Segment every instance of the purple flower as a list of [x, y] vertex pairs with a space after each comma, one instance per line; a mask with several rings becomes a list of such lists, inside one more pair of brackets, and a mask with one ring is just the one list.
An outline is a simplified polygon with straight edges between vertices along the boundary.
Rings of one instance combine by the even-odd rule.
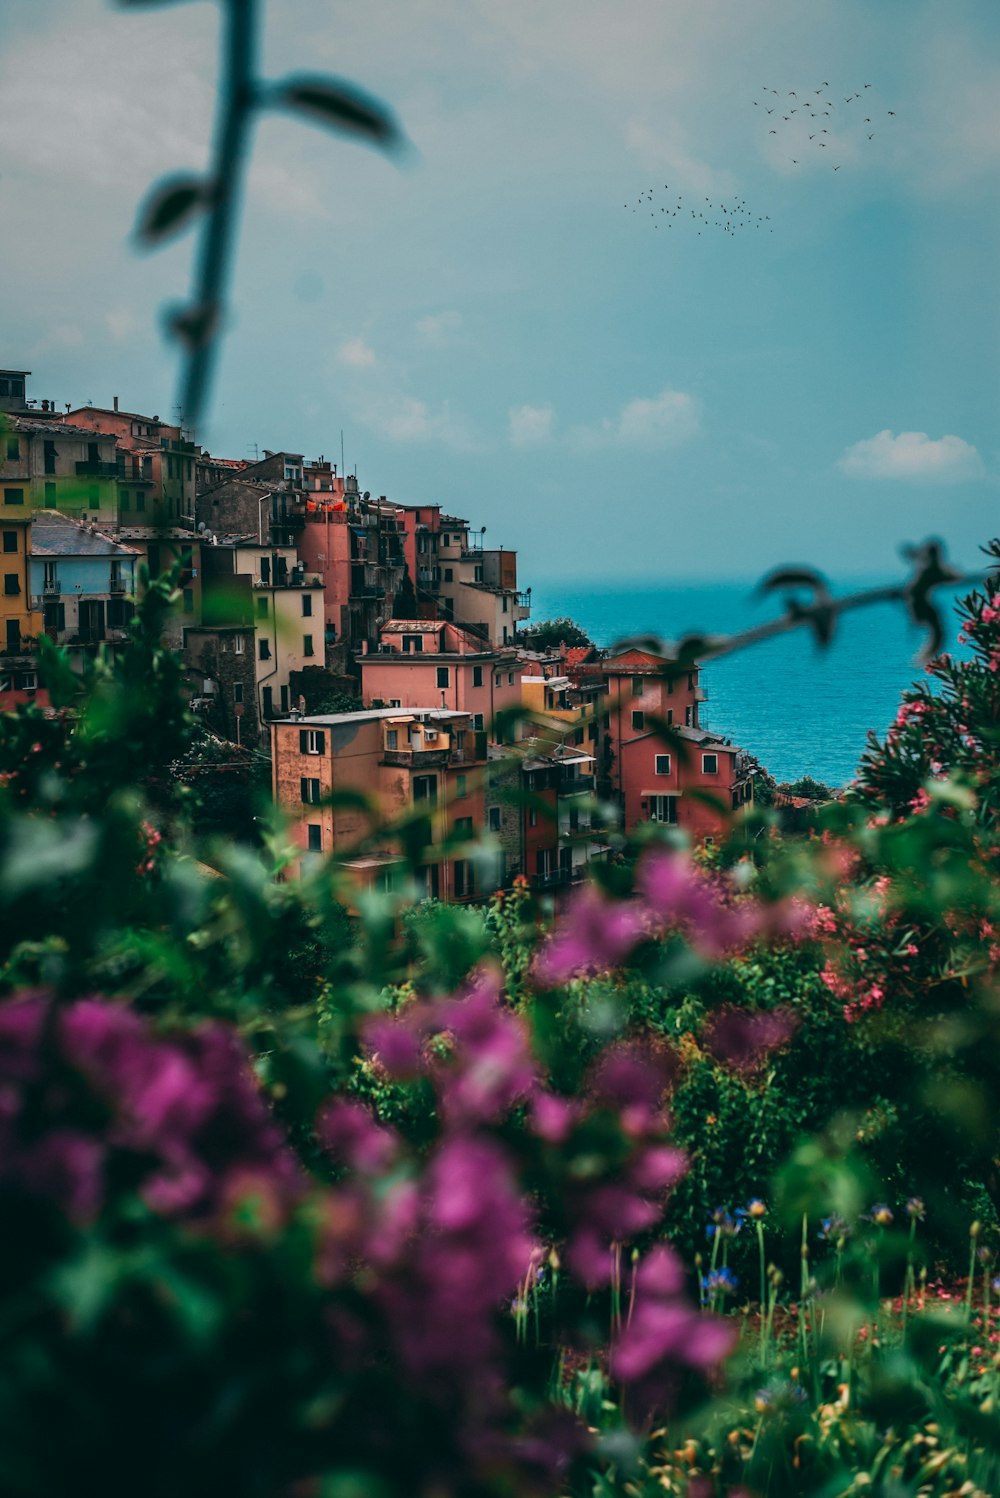
[[322, 1143], [337, 1160], [366, 1175], [375, 1175], [389, 1167], [399, 1142], [392, 1131], [377, 1124], [368, 1109], [362, 1104], [335, 1097], [322, 1106], [317, 1122], [317, 1133]]
[[529, 1033], [523, 1020], [503, 1004], [495, 974], [483, 976], [465, 999], [447, 1001], [438, 1007], [438, 1022], [452, 1034], [455, 1052], [450, 1064], [438, 1070], [440, 1097], [445, 1116], [452, 1123], [475, 1125], [496, 1122], [536, 1088], [539, 1074], [531, 1052]]
[[789, 1041], [799, 1027], [799, 1019], [792, 1011], [785, 1009], [751, 1012], [734, 1008], [724, 1008], [712, 1015], [706, 1023], [705, 1037], [708, 1048], [715, 1058], [739, 1071], [751, 1071], [766, 1060], [769, 1053]]
[[534, 977], [544, 987], [556, 987], [582, 971], [600, 971], [616, 966], [647, 933], [648, 917], [642, 905], [634, 901], [612, 901], [601, 895], [593, 885], [585, 885], [568, 906], [561, 920], [536, 959]]
[[610, 1365], [613, 1376], [635, 1388], [637, 1398], [643, 1410], [657, 1410], [678, 1382], [682, 1368], [706, 1369], [721, 1361], [735, 1343], [735, 1330], [726, 1322], [697, 1310], [682, 1298], [683, 1269], [674, 1252], [664, 1245], [657, 1245], [639, 1267], [636, 1279], [636, 1296], [631, 1319], [611, 1352]]

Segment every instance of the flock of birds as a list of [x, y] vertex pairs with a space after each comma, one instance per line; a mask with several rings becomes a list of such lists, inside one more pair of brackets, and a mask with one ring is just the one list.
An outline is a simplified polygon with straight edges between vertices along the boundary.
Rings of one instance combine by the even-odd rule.
[[[855, 139], [861, 134], [871, 143], [886, 122], [895, 118], [895, 111], [876, 105], [870, 81], [845, 95], [833, 93], [827, 80], [817, 88], [790, 90], [783, 96], [772, 86], [761, 86], [761, 97], [752, 101], [769, 133], [783, 142], [791, 135], [794, 154], [788, 159], [795, 168], [805, 163], [809, 151], [819, 160], [819, 151], [830, 151], [829, 165], [835, 174], [841, 170], [845, 162], [836, 159], [850, 139], [849, 159], [853, 152]], [[652, 185], [642, 190], [635, 201], [624, 203], [625, 210], [652, 218], [654, 227], [693, 229], [700, 235], [711, 229], [733, 237], [747, 229], [773, 233], [770, 215], [753, 213], [742, 196], [716, 203], [708, 198], [685, 198], [664, 183], [662, 189]], [[845, 137], [844, 127], [852, 129], [851, 137]]]
[[[768, 122], [768, 135], [780, 138], [793, 134], [792, 150], [799, 154], [788, 156], [793, 167], [803, 164], [807, 151], [829, 150], [835, 158], [842, 135], [838, 135], [843, 125], [862, 128], [860, 132], [868, 142], [873, 141], [886, 121], [895, 117], [895, 110], [882, 111], [873, 103], [872, 84], [867, 81], [847, 95], [833, 95], [827, 80], [820, 87], [801, 91], [790, 90], [783, 96], [771, 86], [762, 86], [763, 97], [752, 101]], [[833, 172], [839, 172], [845, 163], [831, 159], [830, 165]], [[853, 104], [860, 104], [861, 109], [851, 110]]]
[[[691, 206], [692, 200], [686, 201], [680, 193], [672, 194], [661, 204], [654, 201], [658, 192], [654, 185], [642, 191], [634, 204], [626, 203], [624, 207], [636, 213], [648, 211], [657, 229], [662, 225], [669, 229], [679, 226], [694, 227], [700, 236], [705, 230], [714, 229], [732, 235], [749, 228], [771, 232], [770, 215], [755, 215], [747, 208], [746, 199], [736, 197], [727, 202], [714, 203], [707, 197], [696, 206]], [[664, 183], [662, 192], [669, 193], [669, 184]]]

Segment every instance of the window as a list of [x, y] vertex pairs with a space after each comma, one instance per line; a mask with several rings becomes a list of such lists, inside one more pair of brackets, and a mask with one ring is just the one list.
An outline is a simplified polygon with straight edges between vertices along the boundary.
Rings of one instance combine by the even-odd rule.
[[46, 482], [44, 486], [44, 492], [45, 504], [47, 508], [54, 508], [56, 504], [56, 486], [54, 482]]
[[54, 475], [56, 471], [56, 463], [57, 451], [53, 440], [45, 440], [43, 446], [43, 463], [44, 473], [48, 475]]
[[265, 618], [268, 616], [269, 606], [269, 599], [265, 596], [259, 596], [257, 599], [257, 611], [258, 617]]
[[574, 732], [573, 741], [574, 745], [581, 746], [584, 742], [584, 729], [581, 727]]
[[18, 461], [20, 457], [19, 444], [19, 439], [16, 437], [8, 437], [6, 441], [6, 455], [8, 461]]
[[321, 755], [325, 753], [325, 731], [301, 729], [299, 733], [299, 753], [314, 755]]
[[273, 716], [273, 692], [271, 686], [266, 686], [262, 688], [262, 712], [265, 719], [270, 720]]
[[533, 828], [537, 826], [538, 820], [537, 808], [531, 807], [528, 812], [528, 825]]
[[[464, 757], [465, 753], [466, 739], [466, 730], [460, 730], [455, 733], [455, 752], [460, 757]], [[465, 776], [458, 777], [462, 787], [459, 794], [465, 795]]]
[[318, 804], [321, 798], [320, 780], [317, 778], [301, 777], [300, 782], [301, 801], [305, 804]]
[[490, 831], [497, 832], [501, 831], [501, 808], [498, 806], [492, 806], [488, 808], [488, 827]]
[[270, 557], [262, 557], [260, 560], [260, 578], [263, 583], [269, 584], [270, 580]]
[[481, 565], [475, 565], [474, 570], [474, 580], [477, 584], [483, 582], [483, 569]]
[[456, 819], [454, 829], [457, 834], [462, 837], [471, 837], [473, 832], [473, 820], [471, 816], [464, 816]]
[[707, 775], [714, 775], [718, 773], [718, 755], [713, 753], [707, 753], [702, 755], [702, 765], [703, 773]]
[[314, 655], [313, 639], [313, 635], [303, 635], [303, 656], [310, 657]]
[[446, 667], [438, 667], [436, 671], [436, 683], [438, 688], [447, 688], [450, 684], [450, 668]]
[[696, 687], [696, 673], [690, 670], [687, 674], [688, 688], [693, 691]]
[[303, 617], [311, 617], [313, 612], [313, 600], [311, 592], [302, 594], [302, 613]]
[[245, 647], [245, 641], [242, 635], [234, 636], [233, 643], [233, 649], [236, 654], [244, 653]]
[[259, 660], [270, 660], [270, 642], [266, 639], [259, 640]]
[[480, 666], [473, 666], [473, 687], [482, 687], [483, 683], [483, 668]]
[[651, 820], [657, 821], [673, 825], [677, 823], [677, 796], [659, 795], [649, 798], [649, 814]]
[[498, 672], [494, 672], [494, 683], [496, 687], [501, 686], [502, 682], [502, 673]]
[[642, 696], [644, 691], [644, 683], [642, 677], [634, 677], [631, 682], [631, 695], [635, 697]]
[[244, 687], [242, 682], [236, 682], [233, 686], [234, 703], [241, 704], [244, 702]]
[[508, 672], [508, 684], [513, 686], [515, 678], [514, 672], [510, 671], [512, 672]]
[[475, 891], [474, 884], [474, 867], [469, 860], [460, 859], [454, 862], [454, 898], [460, 899], [473, 895]]
[[184, 588], [182, 591], [183, 611], [189, 614], [194, 612], [194, 593], [192, 588]]
[[130, 508], [130, 495], [127, 489], [123, 488], [119, 490], [119, 507], [121, 511], [128, 511]]
[[693, 706], [689, 704], [685, 708], [685, 726], [689, 727], [694, 726], [694, 713]]
[[637, 710], [632, 712], [631, 716], [632, 730], [639, 733], [644, 732], [645, 728], [645, 713]]
[[320, 824], [307, 824], [307, 844], [309, 851], [322, 851], [322, 828]]
[[424, 641], [422, 636], [418, 635], [404, 635], [403, 640], [403, 653], [422, 653]]
[[436, 804], [437, 798], [437, 775], [432, 775], [413, 776], [413, 796], [414, 802], [427, 802], [432, 806]]
[[472, 718], [472, 726], [474, 731], [480, 732], [484, 731], [485, 724], [484, 715], [481, 713], [475, 713]]
[[453, 568], [447, 567], [443, 571], [443, 580], [447, 583], [453, 582]]
[[17, 573], [7, 573], [4, 577], [4, 592], [5, 596], [11, 596], [20, 594], [20, 580]]
[[674, 720], [673, 708], [666, 710], [665, 720], [668, 725], [672, 725]]
[[464, 798], [467, 794], [467, 776], [463, 774], [459, 774], [456, 778], [456, 798]]
[[5, 488], [3, 492], [4, 496], [4, 503], [11, 506], [24, 504], [24, 492], [23, 488]]
[[509, 613], [509, 597], [505, 593], [502, 598], [502, 613]]
[[136, 503], [135, 507], [137, 512], [144, 512], [146, 508], [146, 501], [145, 494], [141, 491], [136, 491]]
[[671, 758], [670, 754], [657, 754], [655, 757], [655, 774], [660, 775], [669, 776], [671, 773]]
[[3, 553], [16, 553], [18, 550], [18, 532], [7, 530], [3, 532]]
[[579, 813], [579, 809], [572, 805], [569, 810], [569, 815], [568, 820], [569, 830], [573, 832], [578, 831], [580, 826]]

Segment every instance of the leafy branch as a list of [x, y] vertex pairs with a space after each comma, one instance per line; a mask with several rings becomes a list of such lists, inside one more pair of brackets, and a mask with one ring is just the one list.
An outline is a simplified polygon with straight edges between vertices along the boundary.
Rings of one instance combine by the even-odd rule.
[[[152, 187], [140, 209], [135, 232], [143, 247], [157, 247], [203, 218], [193, 289], [187, 303], [168, 312], [167, 328], [184, 350], [181, 386], [181, 407], [185, 424], [195, 429], [206, 407], [226, 306], [226, 288], [232, 268], [240, 203], [251, 146], [251, 129], [262, 111], [286, 111], [337, 132], [351, 134], [387, 152], [400, 151], [405, 139], [390, 109], [349, 82], [333, 77], [297, 74], [272, 83], [259, 76], [257, 65], [262, 0], [222, 0], [225, 30], [213, 161], [205, 177], [173, 174]], [[178, 0], [118, 0], [124, 7], [174, 2]]]

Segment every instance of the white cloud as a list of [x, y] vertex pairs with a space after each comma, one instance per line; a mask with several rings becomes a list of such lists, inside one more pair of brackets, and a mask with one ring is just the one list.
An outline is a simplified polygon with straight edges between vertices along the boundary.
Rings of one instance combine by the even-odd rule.
[[897, 435], [887, 428], [870, 438], [860, 441], [847, 448], [838, 461], [839, 470], [853, 477], [953, 484], [980, 479], [985, 475], [985, 466], [976, 448], [957, 436], [947, 435], [932, 440], [925, 432], [901, 432]]
[[627, 403], [615, 419], [605, 418], [596, 426], [577, 428], [573, 435], [575, 442], [584, 447], [615, 445], [647, 449], [660, 449], [682, 445], [700, 432], [700, 412], [698, 402], [691, 394], [668, 387], [654, 397], [637, 397]]
[[374, 351], [362, 336], [358, 335], [341, 343], [337, 350], [337, 357], [340, 363], [352, 368], [371, 368], [378, 362]]
[[439, 444], [455, 451], [474, 451], [480, 445], [467, 420], [446, 401], [435, 407], [411, 395], [384, 398], [358, 411], [358, 420], [389, 442], [403, 444]]
[[428, 315], [418, 320], [415, 325], [417, 334], [426, 345], [435, 348], [443, 348], [449, 346], [460, 333], [462, 326], [461, 314], [454, 310], [447, 310], [440, 313]]
[[552, 406], [533, 406], [526, 404], [509, 410], [509, 439], [514, 446], [524, 446], [545, 442], [551, 437], [554, 414]]

